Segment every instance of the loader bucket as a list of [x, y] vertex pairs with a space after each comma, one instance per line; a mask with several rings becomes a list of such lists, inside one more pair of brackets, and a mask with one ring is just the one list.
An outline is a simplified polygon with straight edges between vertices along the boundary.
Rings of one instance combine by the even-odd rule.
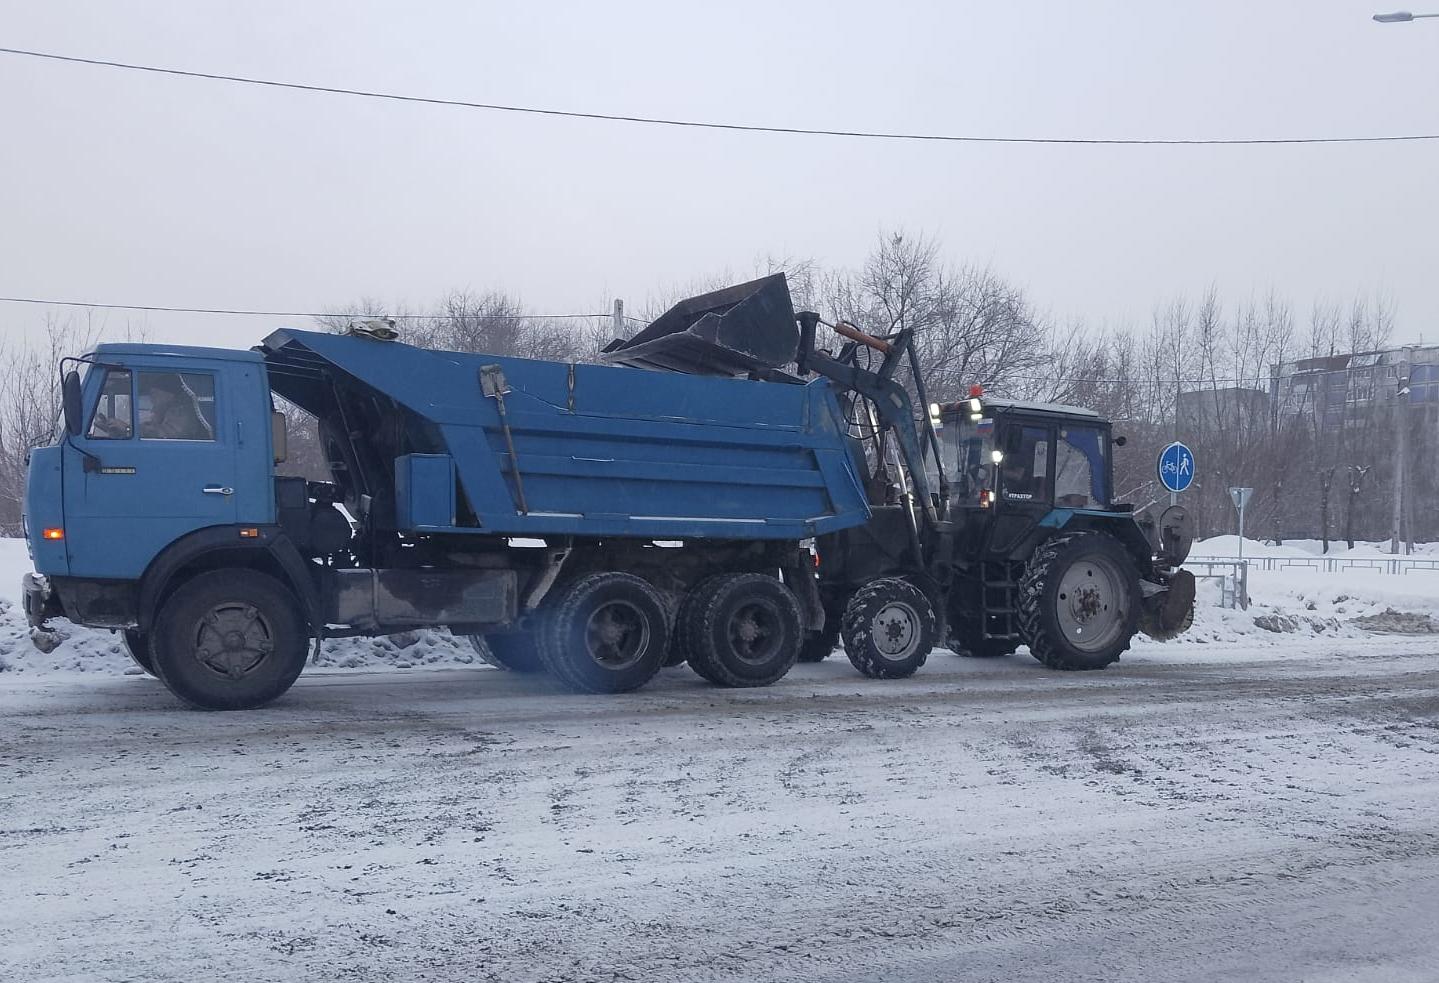
[[800, 334], [783, 272], [683, 300], [626, 342], [618, 339], [603, 351], [605, 362], [698, 375], [744, 375], [754, 371], [779, 368], [794, 360]]

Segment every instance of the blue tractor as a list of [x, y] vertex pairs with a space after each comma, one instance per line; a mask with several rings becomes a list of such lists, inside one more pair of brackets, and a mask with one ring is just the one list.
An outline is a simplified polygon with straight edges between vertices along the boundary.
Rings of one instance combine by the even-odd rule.
[[[621, 363], [700, 375], [745, 373], [752, 378], [801, 384], [817, 374], [833, 386], [848, 426], [850, 458], [862, 478], [871, 515], [866, 523], [819, 535], [816, 542], [823, 625], [806, 640], [801, 660], [823, 660], [841, 639], [854, 667], [872, 678], [901, 678], [915, 673], [938, 643], [970, 656], [1009, 655], [1023, 643], [1042, 664], [1053, 669], [1102, 669], [1117, 660], [1139, 630], [1162, 640], [1180, 634], [1193, 622], [1194, 577], [1180, 567], [1192, 538], [1183, 508], [1173, 507], [1157, 518], [1113, 501], [1112, 447], [1124, 442], [1098, 414], [1082, 408], [985, 398], [976, 388], [966, 400], [943, 406], [929, 404], [911, 330], [877, 338], [844, 321], [826, 325], [816, 313], [794, 315], [799, 341], [781, 363], [773, 356], [772, 339], [794, 337], [786, 317], [789, 301], [782, 274], [737, 288], [772, 315], [743, 321], [727, 335], [678, 318], [656, 322], [628, 341], [611, 346], [608, 357]], [[815, 340], [822, 325], [837, 335], [836, 351], [820, 350]]]

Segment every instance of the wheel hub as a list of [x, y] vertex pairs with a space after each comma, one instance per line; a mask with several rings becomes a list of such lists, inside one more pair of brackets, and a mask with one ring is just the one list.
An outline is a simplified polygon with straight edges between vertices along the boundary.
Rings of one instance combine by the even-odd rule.
[[599, 606], [590, 616], [586, 625], [586, 647], [592, 659], [609, 669], [624, 669], [638, 661], [648, 647], [649, 627], [641, 613], [628, 603], [617, 601]]
[[740, 608], [730, 620], [729, 640], [732, 651], [740, 660], [753, 664], [763, 664], [771, 658], [781, 632], [777, 612], [769, 605], [761, 603], [750, 603]]
[[1070, 565], [1061, 575], [1056, 601], [1059, 626], [1068, 642], [1082, 651], [1099, 651], [1113, 644], [1121, 633], [1128, 615], [1124, 574], [1110, 559], [1101, 556], [1088, 558]]
[[199, 661], [212, 671], [235, 680], [243, 678], [257, 669], [274, 649], [273, 634], [269, 622], [254, 605], [236, 602], [217, 605], [204, 616], [197, 627], [195, 639], [195, 654]]
[[895, 601], [884, 606], [873, 617], [871, 627], [873, 645], [880, 655], [891, 661], [900, 661], [912, 654], [920, 639], [920, 622], [918, 614], [909, 605]]

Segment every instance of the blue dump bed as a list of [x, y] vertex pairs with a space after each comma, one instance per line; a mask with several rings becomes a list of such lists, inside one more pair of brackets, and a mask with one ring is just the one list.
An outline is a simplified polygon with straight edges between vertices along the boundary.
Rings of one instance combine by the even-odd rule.
[[[274, 391], [324, 420], [344, 418], [353, 435], [394, 467], [394, 524], [401, 531], [640, 537], [647, 538], [801, 539], [864, 524], [870, 511], [848, 447], [841, 408], [826, 380], [795, 384], [685, 375], [639, 369], [435, 351], [362, 337], [282, 329], [261, 345]], [[368, 403], [375, 418], [356, 419], [355, 404]], [[498, 381], [492, 366], [498, 366], [505, 392], [487, 396]]]

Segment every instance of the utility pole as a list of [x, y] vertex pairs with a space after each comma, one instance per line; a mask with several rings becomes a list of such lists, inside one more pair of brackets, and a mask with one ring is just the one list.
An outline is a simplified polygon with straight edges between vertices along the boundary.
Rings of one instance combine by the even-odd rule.
[[1400, 366], [1394, 403], [1397, 429], [1391, 528], [1391, 554], [1399, 555], [1404, 535], [1403, 523], [1405, 486], [1407, 474], [1407, 446], [1409, 387], [1409, 373], [1410, 349], [1405, 348], [1402, 362]]
[[618, 339], [626, 338], [626, 330], [623, 300], [616, 298], [613, 304], [613, 313], [612, 318], [614, 337]]

